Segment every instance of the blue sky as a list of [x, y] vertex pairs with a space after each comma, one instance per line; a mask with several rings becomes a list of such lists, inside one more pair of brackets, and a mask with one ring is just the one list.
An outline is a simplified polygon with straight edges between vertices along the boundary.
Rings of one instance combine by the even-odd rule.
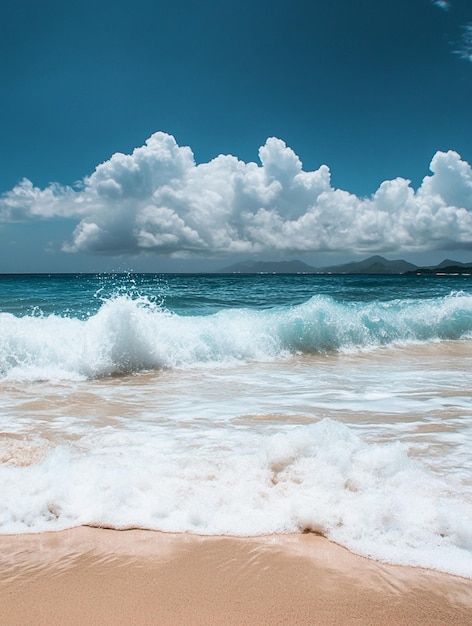
[[[472, 261], [472, 125], [469, 120], [472, 97], [472, 5], [469, 0], [373, 0], [195, 2], [176, 0], [172, 3], [146, 0], [21, 3], [4, 0], [0, 9], [0, 83], [2, 89], [0, 127], [0, 272], [23, 271], [178, 270], [219, 268], [239, 258], [301, 258], [318, 266], [376, 253], [429, 263], [447, 256]], [[217, 159], [218, 155], [233, 155], [235, 159]]]

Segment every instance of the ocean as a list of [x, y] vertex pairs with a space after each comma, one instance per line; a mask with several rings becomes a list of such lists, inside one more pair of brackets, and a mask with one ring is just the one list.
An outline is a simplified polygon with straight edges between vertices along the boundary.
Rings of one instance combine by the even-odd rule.
[[472, 278], [468, 276], [416, 276], [91, 274], [63, 275], [0, 275], [0, 534], [35, 533], [87, 525], [119, 529], [140, 528], [211, 535], [252, 536], [279, 533], [316, 532], [360, 555], [388, 562], [436, 569], [472, 579]]

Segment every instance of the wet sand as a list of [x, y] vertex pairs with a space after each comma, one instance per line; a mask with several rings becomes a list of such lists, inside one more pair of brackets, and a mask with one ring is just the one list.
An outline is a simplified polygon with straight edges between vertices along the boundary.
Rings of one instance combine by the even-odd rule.
[[63, 532], [0, 537], [0, 613], [2, 625], [49, 625], [60, 624], [169, 625], [360, 624], [423, 624], [433, 625], [472, 624], [472, 581], [435, 572], [380, 564], [354, 555], [321, 537], [310, 534], [248, 538], [204, 537], [168, 534], [140, 530], [118, 531], [83, 527]]

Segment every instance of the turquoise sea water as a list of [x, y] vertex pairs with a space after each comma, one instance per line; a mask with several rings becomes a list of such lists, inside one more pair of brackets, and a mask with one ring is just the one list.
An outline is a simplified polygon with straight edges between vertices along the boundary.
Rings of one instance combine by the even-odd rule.
[[472, 374], [472, 277], [463, 276], [194, 275], [0, 275], [0, 533], [35, 532], [88, 524], [210, 534], [248, 535], [315, 530], [367, 557], [430, 567], [472, 577]]
[[245, 274], [33, 274], [22, 275], [0, 275], [0, 310], [22, 316], [37, 313], [64, 315], [83, 318], [98, 311], [103, 302], [118, 295], [143, 296], [173, 312], [183, 315], [206, 315], [223, 309], [240, 308], [266, 309], [277, 306], [291, 306], [304, 303], [312, 297], [322, 295], [343, 303], [385, 302], [404, 299], [425, 300], [457, 293], [472, 294], [472, 278], [468, 276], [329, 275]]

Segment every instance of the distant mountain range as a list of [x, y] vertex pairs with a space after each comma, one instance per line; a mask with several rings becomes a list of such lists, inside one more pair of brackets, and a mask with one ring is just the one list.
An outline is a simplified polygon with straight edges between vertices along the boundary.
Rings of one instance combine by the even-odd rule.
[[434, 274], [438, 273], [445, 274], [469, 274], [472, 270], [472, 262], [464, 263], [446, 259], [436, 266], [420, 267], [403, 260], [390, 260], [378, 255], [360, 261], [324, 267], [313, 267], [299, 260], [283, 261], [247, 261], [234, 264], [222, 269], [219, 273], [266, 274], [266, 273], [287, 274]]
[[426, 267], [419, 267], [412, 271], [407, 271], [406, 274], [452, 274], [471, 275], [472, 271], [472, 262], [466, 263], [446, 259], [436, 266]]

